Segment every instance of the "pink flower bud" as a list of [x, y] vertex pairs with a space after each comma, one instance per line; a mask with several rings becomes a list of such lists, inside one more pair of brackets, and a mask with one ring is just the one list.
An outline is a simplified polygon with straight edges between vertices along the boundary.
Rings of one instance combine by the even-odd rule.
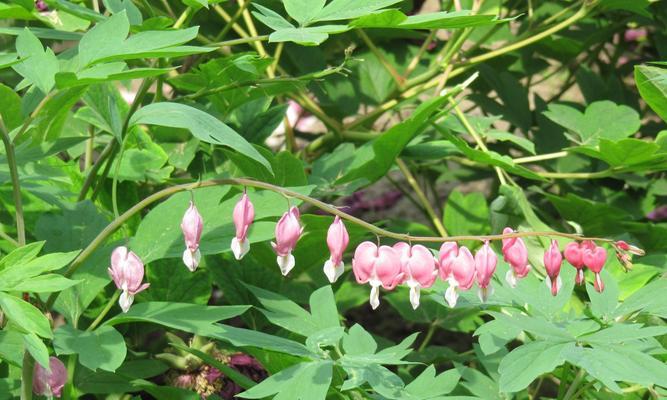
[[487, 240], [479, 251], [475, 255], [475, 268], [477, 281], [479, 288], [478, 294], [481, 301], [485, 302], [489, 296], [493, 294], [493, 289], [490, 283], [493, 275], [496, 269], [497, 261], [497, 256], [490, 246]]
[[597, 292], [602, 292], [604, 289], [604, 285], [600, 277], [600, 273], [604, 266], [606, 262], [607, 255], [607, 251], [602, 247], [593, 245], [595, 246], [587, 248], [583, 251], [583, 261], [586, 267], [590, 269], [595, 275], [594, 286]]
[[[522, 238], [507, 238], [502, 240], [502, 246], [503, 258], [512, 268], [506, 273], [506, 280], [511, 287], [516, 287], [517, 283], [517, 279], [525, 277], [529, 272], [531, 268], [528, 262], [528, 253], [527, 248]], [[503, 234], [513, 233], [515, 231], [511, 228], [507, 227], [503, 230]]]
[[584, 280], [584, 274], [583, 269], [584, 265], [583, 260], [583, 248], [579, 243], [575, 242], [571, 242], [566, 245], [564, 250], [564, 254], [565, 258], [571, 265], [577, 269], [575, 281], [577, 285], [583, 284]]
[[277, 262], [283, 275], [287, 275], [295, 265], [295, 260], [291, 253], [300, 237], [303, 230], [299, 222], [300, 213], [297, 207], [293, 207], [287, 212], [285, 212], [277, 224], [275, 230], [276, 241], [272, 243], [273, 248], [277, 255]]
[[232, 239], [231, 248], [236, 259], [238, 260], [242, 259], [249, 250], [249, 242], [247, 239], [248, 230], [254, 219], [254, 207], [245, 192], [235, 206], [233, 213], [233, 219], [236, 229], [236, 236]]
[[553, 297], [557, 295], [562, 285], [561, 277], [559, 276], [562, 262], [562, 257], [557, 240], [552, 240], [550, 248], [545, 252], [543, 260], [547, 274], [546, 282], [548, 287], [550, 287]]
[[67, 370], [64, 364], [57, 358], [53, 356], [49, 358], [49, 367], [50, 371], [41, 366], [39, 363], [35, 363], [33, 371], [33, 392], [38, 395], [45, 396], [49, 398], [53, 397], [60, 398], [62, 393], [62, 390], [67, 381]]
[[474, 283], [476, 273], [475, 260], [472, 254], [468, 248], [462, 245], [458, 250], [454, 256], [449, 258], [447, 262], [450, 272], [448, 280], [450, 285], [446, 291], [445, 298], [451, 308], [455, 307], [458, 299], [458, 290], [469, 290]]
[[149, 287], [149, 283], [142, 284], [144, 273], [144, 265], [140, 258], [134, 253], [130, 251], [124, 246], [119, 246], [111, 253], [111, 266], [108, 271], [117, 288], [122, 291], [119, 300], [119, 304], [123, 312], [127, 312], [133, 302], [135, 295]]
[[620, 249], [628, 252], [634, 255], [642, 256], [646, 254], [645, 253], [644, 250], [633, 245], [631, 245], [624, 241], [620, 240], [615, 243], [616, 246]]
[[185, 239], [186, 247], [182, 258], [185, 265], [191, 272], [195, 271], [199, 264], [201, 259], [201, 254], [199, 249], [199, 245], [203, 227], [203, 222], [202, 218], [193, 202], [190, 200], [190, 204], [183, 217], [181, 224], [181, 228]]
[[458, 244], [455, 242], [444, 242], [441, 247], [439, 251], [439, 264], [440, 278], [444, 281], [450, 280], [451, 272], [451, 264], [453, 260], [458, 254]]
[[361, 284], [369, 283], [371, 285], [370, 304], [374, 310], [379, 306], [379, 287], [381, 286], [388, 290], [392, 290], [396, 285], [402, 282], [404, 275], [401, 269], [400, 255], [391, 247], [387, 246], [378, 246], [372, 242], [366, 241], [359, 245], [355, 251], [352, 263], [353, 272], [358, 283]]
[[438, 272], [435, 260], [429, 249], [421, 245], [411, 246], [404, 242], [398, 242], [393, 247], [400, 256], [401, 266], [404, 281], [410, 289], [410, 301], [414, 310], [419, 306], [420, 294], [420, 289], [431, 287], [436, 279]]
[[343, 222], [338, 215], [328, 229], [327, 238], [327, 243], [331, 256], [325, 263], [323, 268], [325, 274], [331, 283], [334, 283], [344, 271], [343, 254], [349, 243], [349, 235]]

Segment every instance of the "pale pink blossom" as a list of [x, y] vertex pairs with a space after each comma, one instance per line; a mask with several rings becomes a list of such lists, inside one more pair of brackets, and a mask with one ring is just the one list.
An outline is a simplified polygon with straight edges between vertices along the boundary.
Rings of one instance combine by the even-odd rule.
[[[506, 275], [506, 280], [511, 287], [516, 287], [518, 279], [525, 277], [529, 272], [531, 268], [528, 261], [528, 250], [522, 238], [518, 237], [514, 237], [512, 238], [506, 238], [502, 240], [502, 251], [504, 260], [509, 264], [511, 268]], [[507, 227], [503, 230], [503, 234], [506, 234], [515, 232], [512, 228]]]
[[330, 257], [325, 263], [323, 269], [325, 274], [330, 282], [333, 283], [340, 277], [344, 270], [343, 255], [349, 243], [349, 235], [345, 226], [345, 225], [338, 215], [336, 216], [333, 222], [330, 226], [327, 235], [327, 245], [330, 251]]
[[62, 392], [62, 390], [67, 381], [68, 376], [66, 367], [58, 358], [51, 356], [49, 359], [49, 367], [50, 371], [48, 370], [38, 363], [35, 363], [33, 371], [33, 384], [32, 389], [35, 394], [49, 398], [55, 397], [60, 399]]
[[295, 259], [291, 253], [300, 237], [302, 233], [303, 229], [300, 225], [299, 219], [300, 215], [299, 211], [297, 207], [291, 207], [290, 211], [285, 212], [277, 224], [275, 230], [275, 242], [272, 242], [272, 246], [277, 255], [277, 262], [283, 275], [287, 275], [295, 265]]
[[435, 259], [429, 249], [421, 245], [410, 246], [407, 242], [399, 242], [392, 247], [399, 253], [404, 282], [410, 289], [410, 301], [413, 309], [418, 308], [420, 301], [420, 288], [428, 288], [432, 286], [437, 276], [438, 272]]
[[144, 266], [142, 261], [134, 252], [130, 251], [124, 246], [119, 246], [111, 253], [111, 266], [108, 270], [110, 276], [113, 280], [117, 288], [122, 291], [119, 300], [119, 304], [123, 312], [127, 312], [134, 300], [135, 295], [149, 287], [149, 283], [142, 284], [144, 273]]
[[478, 294], [480, 301], [485, 302], [493, 293], [493, 288], [491, 284], [491, 280], [497, 265], [497, 256], [490, 246], [488, 241], [486, 241], [483, 246], [479, 249], [475, 255], [475, 267], [477, 282], [479, 287]]
[[248, 230], [254, 219], [254, 207], [245, 192], [235, 206], [233, 213], [233, 219], [236, 230], [236, 234], [231, 243], [231, 248], [234, 255], [237, 260], [242, 259], [248, 252], [250, 248], [248, 239], [247, 238]]
[[379, 247], [371, 242], [367, 241], [362, 243], [356, 248], [352, 262], [352, 268], [356, 279], [359, 284], [364, 284], [368, 283], [371, 285], [370, 302], [372, 308], [375, 309], [380, 305], [379, 296], [379, 286], [391, 291], [397, 285], [402, 282], [404, 275], [401, 269], [400, 255], [391, 247], [383, 245]]
[[199, 249], [199, 245], [203, 228], [203, 220], [194, 203], [191, 200], [189, 206], [184, 215], [180, 226], [183, 232], [186, 248], [182, 257], [184, 263], [188, 269], [192, 272], [196, 270], [201, 260], [201, 254]]

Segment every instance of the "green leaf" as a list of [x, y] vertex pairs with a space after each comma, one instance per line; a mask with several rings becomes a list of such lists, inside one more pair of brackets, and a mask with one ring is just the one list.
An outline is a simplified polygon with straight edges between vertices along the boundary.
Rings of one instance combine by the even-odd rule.
[[590, 283], [586, 283], [586, 290], [591, 302], [591, 312], [597, 317], [603, 320], [613, 320], [613, 314], [617, 306], [618, 302], [619, 289], [615, 279], [607, 270], [603, 270], [600, 275], [605, 287], [604, 291], [602, 293], [598, 293]]
[[127, 16], [125, 12], [121, 12], [111, 16], [110, 18], [97, 24], [85, 34], [79, 43], [79, 61], [80, 67], [84, 67], [99, 59], [103, 58], [110, 54], [116, 54], [122, 46], [123, 42], [128, 35], [130, 26]]
[[171, 259], [169, 260], [157, 260], [148, 265], [146, 269], [146, 280], [151, 283], [151, 290], [147, 290], [141, 293], [138, 297], [143, 301], [158, 301], [188, 303], [203, 304], [207, 304], [211, 294], [211, 283], [208, 274], [203, 270], [199, 269], [192, 273], [185, 267], [180, 259]]
[[274, 400], [324, 400], [326, 396], [332, 378], [333, 364], [330, 360], [298, 364], [269, 377], [256, 386], [238, 395], [239, 397], [251, 399], [257, 399], [275, 395]]
[[142, 303], [134, 304], [127, 313], [120, 314], [105, 322], [105, 325], [115, 325], [123, 323], [136, 322], [146, 322], [158, 324], [187, 332], [196, 333], [203, 331], [207, 332], [212, 324], [221, 320], [229, 319], [242, 314], [251, 306], [208, 306], [184, 303], [166, 302], [146, 302]]
[[72, 41], [78, 41], [83, 35], [77, 32], [69, 32], [52, 29], [35, 27], [0, 27], [0, 34], [9, 35], [18, 35], [26, 29], [30, 30], [35, 36], [41, 39], [65, 40]]
[[328, 21], [352, 19], [357, 18], [376, 11], [383, 8], [400, 2], [402, 0], [366, 0], [362, 2], [355, 0], [332, 0], [313, 18], [317, 21]]
[[667, 279], [658, 279], [646, 285], [626, 299], [623, 303], [619, 305], [614, 314], [615, 317], [625, 316], [637, 312], [654, 313], [663, 317], [667, 315]]
[[436, 371], [434, 366], [430, 365], [418, 376], [409, 384], [405, 387], [405, 391], [411, 395], [415, 396], [420, 399], [426, 399], [443, 395], [450, 393], [456, 386], [461, 376], [459, 372], [455, 369], [451, 369], [440, 374], [436, 375]]
[[26, 292], [45, 293], [58, 292], [64, 290], [80, 283], [81, 281], [68, 279], [59, 274], [46, 274], [27, 279], [17, 284], [10, 287], [4, 287], [0, 283], [0, 290], [8, 290]]
[[252, 11], [252, 14], [260, 21], [275, 31], [283, 29], [295, 28], [293, 25], [279, 14], [272, 10], [259, 4], [254, 3], [253, 6], [259, 10], [259, 12]]
[[454, 235], [465, 235], [469, 234], [476, 235], [482, 235], [490, 231], [489, 216], [489, 212], [486, 200], [483, 194], [478, 192], [473, 192], [468, 194], [464, 194], [457, 190], [449, 194], [446, 205], [445, 205], [443, 222], [449, 234]]
[[16, 49], [18, 54], [23, 61], [12, 66], [14, 70], [26, 79], [29, 83], [33, 84], [45, 94], [49, 92], [55, 84], [55, 75], [59, 70], [59, 66], [57, 58], [50, 48], [44, 49], [40, 41], [30, 30], [26, 28], [18, 36], [16, 42]]
[[586, 146], [571, 147], [568, 151], [579, 153], [584, 155], [602, 160], [620, 172], [634, 172], [653, 171], [664, 170], [667, 166], [667, 153], [657, 142], [650, 142], [640, 139], [629, 138], [616, 141], [611, 141], [607, 139], [600, 139], [598, 147]]
[[36, 258], [39, 253], [43, 247], [45, 243], [44, 241], [37, 241], [17, 248], [8, 254], [3, 257], [0, 261], [0, 270], [6, 268], [11, 267], [16, 264], [26, 264]]
[[667, 69], [653, 66], [639, 65], [634, 68], [635, 83], [640, 94], [646, 102], [663, 120], [667, 122]]
[[21, 98], [10, 88], [0, 83], [0, 101], [3, 105], [0, 111], [0, 116], [8, 132], [10, 132], [22, 124], [22, 113]]
[[544, 178], [532, 171], [520, 165], [514, 163], [510, 157], [490, 150], [484, 151], [473, 148], [465, 141], [460, 137], [453, 134], [439, 125], [434, 125], [438, 131], [462, 153], [469, 159], [484, 164], [499, 167], [508, 172], [514, 174], [530, 179], [544, 181]]
[[576, 346], [573, 342], [563, 343], [557, 343], [546, 341], [535, 341], [520, 346], [513, 350], [502, 359], [499, 369], [500, 377], [499, 384], [501, 392], [517, 392], [522, 390], [529, 386], [536, 378], [545, 373], [551, 372], [565, 361], [565, 354]]
[[325, 4], [325, 0], [284, 0], [283, 2], [285, 9], [289, 15], [302, 25], [308, 25], [323, 8]]
[[10, 288], [26, 279], [31, 278], [46, 272], [57, 270], [69, 264], [79, 253], [78, 251], [63, 253], [52, 253], [24, 262], [11, 265], [0, 271], [0, 282], [3, 282], [4, 287]]
[[667, 327], [663, 326], [649, 326], [645, 327], [641, 324], [616, 324], [604, 329], [602, 329], [591, 334], [579, 336], [577, 339], [586, 343], [599, 344], [604, 344], [621, 343], [659, 336], [667, 334]]
[[91, 332], [78, 330], [69, 325], [65, 325], [55, 330], [54, 345], [56, 353], [60, 355], [78, 354], [80, 363], [84, 366], [94, 371], [98, 369], [114, 372], [123, 362], [125, 358], [127, 350], [123, 336], [115, 329], [110, 326], [103, 326]]
[[51, 326], [48, 320], [41, 311], [31, 304], [16, 297], [0, 291], [0, 306], [8, 319], [12, 323], [29, 333], [34, 333], [44, 338], [52, 338]]
[[43, 342], [38, 336], [33, 333], [28, 333], [22, 335], [25, 348], [38, 363], [45, 368], [50, 369], [49, 352], [46, 346]]
[[113, 14], [117, 14], [125, 10], [129, 21], [131, 25], [142, 25], [143, 19], [141, 13], [137, 6], [130, 0], [103, 0], [105, 7]]
[[24, 349], [24, 335], [26, 335], [8, 327], [0, 331], [0, 359], [7, 362], [7, 363], [20, 368], [22, 364]]
[[354, 159], [344, 175], [336, 181], [340, 184], [350, 182], [356, 179], [364, 178], [371, 182], [376, 181], [386, 174], [393, 164], [395, 159], [403, 149], [425, 126], [430, 117], [446, 102], [449, 96], [439, 96], [421, 104], [406, 120], [395, 125], [376, 139], [365, 144], [356, 150]]
[[347, 25], [322, 25], [322, 26], [290, 28], [284, 28], [271, 33], [269, 37], [269, 42], [294, 42], [306, 46], [312, 46], [320, 44], [326, 40], [329, 36], [329, 34], [341, 33], [350, 29]]
[[551, 103], [543, 114], [551, 120], [578, 135], [577, 143], [584, 145], [596, 145], [601, 138], [617, 141], [636, 133], [640, 126], [640, 119], [638, 113], [633, 109], [625, 105], [618, 105], [610, 101], [598, 101], [589, 105], [583, 113], [572, 107]]
[[532, 154], [536, 154], [535, 151], [535, 145], [530, 140], [512, 133], [502, 131], [490, 130], [482, 133], [483, 136], [492, 139], [500, 141], [507, 141], [511, 142], [521, 148]]
[[311, 296], [311, 310], [312, 314], [302, 308], [297, 304], [282, 296], [272, 292], [256, 287], [250, 285], [246, 285], [265, 308], [260, 310], [271, 322], [288, 330], [303, 336], [309, 336], [316, 332], [320, 331], [327, 328], [339, 326], [338, 315], [333, 297], [333, 293], [330, 286], [326, 286], [315, 291]]
[[104, 64], [96, 64], [91, 67], [76, 73], [70, 72], [64, 72], [56, 73], [55, 79], [57, 88], [63, 88], [94, 84], [95, 83], [137, 79], [162, 75], [167, 73], [173, 70], [173, 68], [142, 68], [126, 69], [127, 65], [123, 62], [115, 62]]
[[265, 350], [288, 354], [294, 356], [299, 356], [313, 358], [314, 353], [305, 346], [298, 342], [277, 336], [256, 331], [219, 324], [215, 324], [208, 327], [200, 332], [201, 335], [220, 340], [226, 341], [237, 347], [255, 347]]
[[635, 383], [646, 386], [655, 385], [663, 386], [667, 385], [667, 365], [645, 353], [625, 346], [609, 346], [595, 345], [591, 348], [579, 347], [571, 347], [565, 354], [567, 361], [582, 368], [592, 377], [598, 380], [614, 392], [621, 394], [622, 390], [615, 382], [622, 382]]
[[443, 12], [426, 13], [408, 16], [396, 10], [388, 10], [380, 12], [366, 15], [356, 20], [351, 22], [351, 26], [359, 28], [383, 28], [406, 29], [453, 29], [479, 26], [492, 25], [508, 21], [511, 19], [498, 19], [496, 15], [473, 14], [471, 10], [464, 10], [453, 12], [441, 11]]
[[247, 156], [260, 163], [268, 170], [272, 171], [270, 164], [255, 148], [236, 132], [213, 116], [195, 108], [181, 104], [164, 102], [151, 104], [142, 108], [135, 113], [130, 120], [130, 125], [145, 124], [187, 129], [196, 137], [207, 143], [216, 144], [230, 147], [236, 151]]

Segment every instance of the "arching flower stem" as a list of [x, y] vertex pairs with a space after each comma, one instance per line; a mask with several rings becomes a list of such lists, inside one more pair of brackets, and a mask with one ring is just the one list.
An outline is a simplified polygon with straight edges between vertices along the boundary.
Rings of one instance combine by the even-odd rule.
[[[118, 229], [133, 216], [157, 201], [177, 193], [206, 187], [228, 185], [251, 187], [268, 190], [281, 194], [287, 197], [298, 199], [313, 206], [364, 228], [378, 236], [411, 242], [424, 242], [441, 243], [447, 241], [455, 241], [474, 240], [482, 242], [499, 240], [516, 237], [560, 237], [575, 240], [587, 240], [610, 243], [615, 246], [615, 241], [611, 239], [594, 237], [585, 237], [581, 235], [552, 231], [515, 232], [503, 234], [489, 235], [466, 235], [442, 237], [438, 236], [412, 236], [408, 234], [394, 232], [378, 227], [359, 218], [346, 213], [334, 206], [306, 195], [278, 186], [248, 178], [222, 178], [177, 185], [169, 187], [154, 193], [136, 204], [106, 226], [71, 263], [63, 276], [69, 277]], [[54, 292], [47, 301], [47, 308], [51, 308], [60, 292]]]

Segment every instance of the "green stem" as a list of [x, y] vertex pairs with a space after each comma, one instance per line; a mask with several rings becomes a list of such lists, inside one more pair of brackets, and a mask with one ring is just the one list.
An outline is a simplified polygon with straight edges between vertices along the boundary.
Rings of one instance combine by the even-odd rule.
[[14, 146], [3, 123], [0, 127], [0, 132], [2, 139], [5, 148], [12, 186], [17, 233], [17, 242], [19, 247], [26, 245], [26, 238], [24, 217], [22, 203], [21, 192]]
[[357, 29], [356, 32], [383, 66], [391, 76], [399, 88], [402, 87], [405, 81], [404, 79], [398, 72], [390, 62], [386, 59], [382, 53], [362, 29]]
[[105, 307], [101, 312], [86, 330], [88, 332], [93, 331], [102, 321], [114, 305], [118, 299], [121, 293], [121, 290], [116, 290], [113, 296], [109, 300]]
[[428, 199], [408, 167], [399, 157], [395, 161], [397, 165], [414, 191], [421, 204], [422, 204], [428, 215], [433, 225], [442, 237], [447, 237], [447, 232], [441, 220], [435, 212]]
[[580, 368], [577, 374], [572, 382], [569, 387], [563, 398], [563, 400], [569, 400], [574, 394], [579, 385], [582, 381], [584, 377], [585, 373], [584, 369]]
[[224, 41], [213, 42], [205, 44], [208, 47], [221, 47], [230, 46], [248, 43], [264, 41], [268, 40], [269, 36], [267, 35], [261, 35], [259, 36], [245, 37]]
[[78, 197], [77, 201], [81, 201], [86, 198], [87, 193], [95, 179], [100, 168], [115, 149], [117, 142], [114, 137], [107, 145], [102, 152], [89, 171], [84, 182]]
[[546, 178], [559, 179], [597, 179], [609, 177], [613, 175], [616, 171], [610, 168], [602, 171], [592, 172], [536, 172], [541, 176]]
[[431, 323], [426, 333], [426, 335], [420, 345], [417, 351], [421, 352], [426, 349], [426, 348], [430, 342], [437, 328], [435, 323]]
[[[477, 133], [460, 109], [454, 100], [450, 98], [450, 102], [458, 118], [467, 131], [473, 138], [483, 152], [488, 153], [488, 149], [481, 137]], [[504, 175], [502, 170], [498, 167], [494, 167], [494, 168], [501, 184], [507, 184], [507, 181]]]
[[21, 380], [21, 385], [20, 400], [32, 400], [32, 387], [33, 375], [34, 361], [29, 352], [25, 350], [23, 358]]
[[561, 151], [559, 152], [549, 153], [532, 156], [517, 158], [513, 159], [514, 164], [529, 163], [565, 157], [569, 154], [567, 151]]

